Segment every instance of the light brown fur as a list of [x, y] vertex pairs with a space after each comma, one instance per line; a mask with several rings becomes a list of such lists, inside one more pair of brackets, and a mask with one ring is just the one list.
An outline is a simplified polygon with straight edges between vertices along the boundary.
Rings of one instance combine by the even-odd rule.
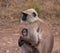
[[[23, 37], [24, 40], [32, 44], [30, 45], [32, 46], [37, 49], [34, 51], [39, 51], [35, 53], [51, 53], [53, 46], [54, 41], [54, 37], [52, 36], [51, 31], [46, 23], [40, 19], [38, 19], [30, 23], [28, 22], [26, 25], [27, 30], [28, 28], [28, 35], [29, 36]], [[29, 51], [32, 51], [29, 53], [34, 53], [33, 52], [34, 49], [33, 49], [29, 46], [26, 46], [31, 49]], [[39, 44], [37, 45], [36, 45], [38, 42], [39, 40]], [[24, 48], [24, 46], [20, 47], [23, 48]], [[25, 47], [25, 51], [27, 51], [26, 49]], [[30, 52], [24, 52], [27, 53], [28, 53]], [[23, 49], [21, 50], [23, 51]], [[21, 52], [23, 53], [25, 53], [23, 52]], [[30, 17], [30, 19], [31, 19], [31, 18]], [[24, 22], [23, 21], [23, 23], [24, 23]], [[37, 30], [38, 30], [38, 31], [37, 32]]]

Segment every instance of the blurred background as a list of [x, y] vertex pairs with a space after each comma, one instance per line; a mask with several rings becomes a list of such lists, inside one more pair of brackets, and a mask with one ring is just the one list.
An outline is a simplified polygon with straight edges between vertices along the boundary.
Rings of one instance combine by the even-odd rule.
[[19, 35], [20, 37], [19, 31], [21, 27], [20, 22], [21, 15], [21, 11], [31, 8], [33, 8], [38, 12], [39, 16], [39, 18], [45, 21], [49, 26], [51, 30], [54, 37], [54, 47], [52, 53], [60, 53], [60, 0], [0, 0], [0, 53], [20, 53], [20, 47], [18, 45], [18, 41]]

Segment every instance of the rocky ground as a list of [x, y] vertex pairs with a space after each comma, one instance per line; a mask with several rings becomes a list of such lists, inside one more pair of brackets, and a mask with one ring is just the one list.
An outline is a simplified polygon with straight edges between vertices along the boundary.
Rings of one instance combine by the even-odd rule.
[[[21, 11], [22, 11], [31, 7], [30, 5], [31, 5], [32, 0], [0, 0], [0, 53], [20, 53], [20, 49], [18, 45], [18, 39], [20, 35], [19, 36], [20, 24]], [[47, 23], [48, 23], [48, 24], [50, 27], [54, 37], [54, 45], [52, 53], [60, 53], [60, 0], [33, 0], [37, 3], [39, 3], [41, 8], [40, 17], [42, 19]]]

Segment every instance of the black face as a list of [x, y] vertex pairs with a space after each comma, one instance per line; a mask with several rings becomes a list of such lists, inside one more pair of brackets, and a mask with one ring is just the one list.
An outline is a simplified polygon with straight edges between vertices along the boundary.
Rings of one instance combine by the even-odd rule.
[[26, 37], [28, 34], [28, 29], [25, 28], [21, 31], [22, 35], [19, 39], [18, 41], [18, 45], [21, 47], [25, 42], [24, 37]]
[[25, 13], [21, 13], [23, 14], [22, 19], [24, 21], [28, 20], [27, 19], [27, 15], [29, 15]]

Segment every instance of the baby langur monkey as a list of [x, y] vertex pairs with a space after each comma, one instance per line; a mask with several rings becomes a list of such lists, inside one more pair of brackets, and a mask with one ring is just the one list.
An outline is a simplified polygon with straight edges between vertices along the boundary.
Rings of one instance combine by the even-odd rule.
[[21, 23], [24, 23], [27, 27], [22, 29], [22, 35], [19, 40], [18, 42], [20, 47], [21, 47], [21, 53], [51, 53], [52, 49], [53, 49], [54, 37], [52, 35], [50, 30], [48, 26], [43, 20], [39, 19], [37, 12], [33, 9], [30, 9], [26, 10], [22, 12], [23, 16], [21, 20]]
[[[39, 51], [35, 48], [34, 44], [37, 46], [39, 44], [39, 41], [38, 41], [39, 37], [37, 36], [38, 34], [36, 30], [38, 30], [38, 28], [37, 27], [34, 27], [34, 24], [29, 26], [26, 26], [26, 29], [25, 26], [22, 28], [21, 34], [22, 36], [20, 36], [19, 40], [18, 40], [18, 44], [21, 47], [21, 53], [37, 53]], [[35, 37], [34, 35], [36, 35]], [[31, 43], [33, 43], [31, 44]], [[35, 26], [36, 26], [36, 25]], [[34, 28], [33, 27], [34, 27]], [[31, 29], [32, 28], [32, 29]], [[32, 30], [33, 30], [33, 31]], [[35, 34], [36, 33], [36, 34]], [[35, 44], [36, 43], [36, 44]]]

